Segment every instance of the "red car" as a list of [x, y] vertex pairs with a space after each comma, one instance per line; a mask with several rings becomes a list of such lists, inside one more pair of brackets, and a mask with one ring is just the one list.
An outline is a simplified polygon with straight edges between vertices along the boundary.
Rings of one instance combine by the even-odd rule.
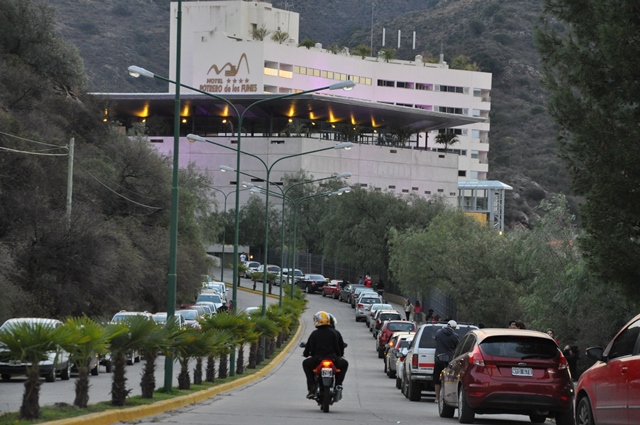
[[582, 374], [578, 382], [576, 394], [576, 425], [624, 424], [640, 424], [640, 314], [625, 325], [612, 340], [604, 350], [600, 347], [594, 347], [587, 349], [587, 357], [597, 360], [595, 364]]
[[326, 284], [322, 287], [322, 296], [324, 297], [329, 296], [333, 298], [333, 299], [337, 299], [339, 296], [340, 290], [341, 290], [340, 286], [341, 280], [332, 280]]
[[386, 346], [394, 332], [416, 332], [416, 323], [403, 320], [389, 320], [384, 322], [378, 334], [376, 345], [376, 347], [378, 354], [378, 358], [384, 358], [385, 354]]
[[462, 338], [453, 354], [453, 358], [448, 359], [446, 354], [439, 356], [442, 361], [450, 361], [440, 376], [441, 388], [438, 400], [439, 416], [452, 418], [457, 407], [459, 423], [473, 423], [476, 414], [517, 414], [528, 415], [532, 423], [544, 423], [547, 417], [554, 417], [557, 425], [573, 425], [573, 385], [566, 359], [553, 339], [545, 333], [534, 331], [514, 329], [476, 329], [470, 331]]

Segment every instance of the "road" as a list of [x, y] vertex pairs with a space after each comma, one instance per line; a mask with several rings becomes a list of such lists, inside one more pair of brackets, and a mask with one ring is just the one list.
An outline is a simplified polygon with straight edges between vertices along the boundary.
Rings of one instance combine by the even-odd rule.
[[[72, 404], [75, 397], [75, 374], [71, 379], [67, 381], [63, 381], [58, 378], [55, 383], [47, 383], [41, 378], [42, 384], [40, 388], [40, 405], [51, 405], [57, 403], [63, 403]], [[15, 375], [10, 382], [0, 381], [0, 412], [15, 411], [19, 410], [22, 400], [25, 378]], [[89, 403], [111, 400], [111, 374], [105, 373], [105, 368], [100, 366], [100, 375], [90, 377]], [[139, 395], [141, 391], [139, 383], [142, 370], [142, 363], [136, 363], [126, 368], [127, 387], [132, 389], [131, 395]], [[238, 308], [242, 310], [249, 307], [262, 305], [262, 294], [239, 290], [237, 294]], [[157, 361], [156, 378], [156, 387], [164, 386], [164, 357], [159, 357]], [[177, 376], [179, 370], [179, 365], [174, 363], [174, 371], [173, 386], [178, 387]], [[251, 280], [243, 280], [241, 284], [244, 288], [252, 286]], [[279, 300], [267, 297], [268, 305]], [[277, 295], [279, 287], [275, 286], [272, 292]], [[260, 282], [257, 289], [261, 289]], [[231, 296], [229, 289], [229, 299]]]
[[[301, 365], [302, 359], [302, 348], [293, 348], [284, 359], [270, 374], [252, 383], [202, 402], [156, 416], [136, 421], [137, 425], [170, 424], [246, 425], [253, 424], [304, 425], [325, 424], [430, 424], [436, 425], [457, 423], [457, 418], [443, 419], [438, 416], [437, 407], [432, 397], [424, 397], [421, 402], [410, 402], [395, 387], [395, 380], [389, 379], [383, 372], [383, 361], [377, 358], [373, 339], [363, 322], [356, 323], [354, 312], [349, 305], [318, 295], [309, 295], [309, 308], [303, 316], [303, 337], [305, 341], [312, 329], [312, 315], [319, 310], [325, 310], [335, 315], [338, 321], [338, 327], [348, 345], [346, 356], [350, 363], [345, 382], [344, 398], [332, 407], [329, 414], [322, 413], [315, 402], [305, 399], [306, 385]], [[494, 415], [477, 417], [475, 424], [510, 425], [530, 423], [528, 417], [520, 416]]]

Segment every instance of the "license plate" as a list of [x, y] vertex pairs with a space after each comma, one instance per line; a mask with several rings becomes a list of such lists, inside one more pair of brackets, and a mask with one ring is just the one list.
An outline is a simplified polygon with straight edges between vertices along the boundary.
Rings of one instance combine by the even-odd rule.
[[15, 366], [19, 366], [23, 363], [21, 361], [17, 360], [11, 360], [10, 359], [9, 364]]
[[532, 368], [512, 367], [512, 376], [525, 376], [529, 377], [533, 375], [532, 370]]
[[333, 374], [333, 369], [329, 368], [323, 368], [322, 371], [322, 377], [331, 377]]

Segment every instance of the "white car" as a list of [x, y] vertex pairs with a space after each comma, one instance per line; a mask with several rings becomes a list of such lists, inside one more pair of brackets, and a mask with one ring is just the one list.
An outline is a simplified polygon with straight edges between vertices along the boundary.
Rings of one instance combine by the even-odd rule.
[[[268, 265], [266, 266], [267, 270], [268, 275], [269, 274], [273, 274], [277, 276], [279, 276], [279, 275], [281, 271], [280, 267], [276, 265]], [[257, 272], [261, 274], [258, 278], [257, 281], [262, 281], [264, 277], [264, 271], [265, 265], [261, 265], [258, 268]]]
[[221, 296], [226, 303], [227, 301], [227, 293], [228, 289], [225, 283], [223, 282], [216, 281], [212, 281], [205, 285], [204, 288], [203, 292], [207, 289], [211, 290], [212, 289], [217, 291], [220, 296], [221, 294]]
[[259, 262], [255, 261], [245, 261], [243, 264], [248, 267], [243, 273], [242, 276], [244, 278], [250, 278], [251, 273], [256, 272], [261, 265]]
[[[111, 320], [111, 323], [121, 323], [133, 317], [142, 316], [147, 318], [153, 321], [153, 315], [148, 312], [130, 311], [122, 310], [115, 314]], [[126, 353], [126, 361], [127, 365], [132, 365], [135, 363], [140, 362], [141, 356], [139, 352], [132, 350]], [[111, 367], [105, 364], [108, 370]], [[107, 361], [110, 361], [110, 357], [108, 357]]]
[[[304, 279], [305, 275], [300, 269], [283, 268], [281, 273], [282, 279], [290, 284], [294, 283], [299, 280]], [[279, 284], [280, 280], [280, 275], [276, 280], [276, 284], [280, 285]]]
[[196, 305], [199, 302], [206, 301], [211, 302], [215, 305], [216, 311], [220, 310], [225, 304], [225, 303], [220, 294], [212, 291], [213, 292], [202, 292], [197, 296]]
[[[43, 360], [39, 362], [39, 374], [45, 377], [46, 382], [54, 382], [58, 374], [62, 380], [69, 380], [71, 371], [72, 364], [69, 353], [59, 348], [57, 350], [48, 352]], [[19, 360], [10, 360], [6, 361], [0, 361], [0, 375], [3, 381], [9, 381], [12, 375], [25, 375], [27, 367], [32, 365], [29, 363], [24, 363]], [[58, 320], [45, 318], [14, 318], [6, 321], [0, 328], [1, 331], [9, 330], [14, 326], [24, 323], [45, 325], [56, 328], [62, 325], [62, 322]], [[5, 350], [0, 345], [0, 353]]]

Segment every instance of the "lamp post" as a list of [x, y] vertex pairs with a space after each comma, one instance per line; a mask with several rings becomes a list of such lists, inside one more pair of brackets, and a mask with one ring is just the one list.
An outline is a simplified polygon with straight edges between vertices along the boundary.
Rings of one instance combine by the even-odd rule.
[[[266, 175], [265, 182], [266, 187], [270, 188], [270, 174], [276, 164], [283, 160], [310, 154], [331, 150], [351, 149], [354, 143], [348, 142], [343, 142], [332, 146], [294, 154], [283, 156], [274, 161], [270, 166], [259, 156], [238, 150], [240, 152], [253, 157], [260, 161], [265, 168]], [[266, 316], [266, 287], [268, 280], [268, 272], [267, 268], [268, 264], [269, 224], [269, 190], [265, 191], [265, 201], [266, 205], [265, 214], [265, 234], [264, 251], [265, 255], [264, 264], [263, 284], [262, 303], [262, 308], [263, 316]], [[198, 141], [212, 144], [233, 150], [233, 148], [220, 144], [194, 134], [187, 134], [188, 141]], [[246, 174], [236, 169], [236, 174]], [[237, 188], [239, 188], [238, 179], [236, 182]], [[223, 168], [221, 170], [227, 170]]]
[[[237, 145], [236, 170], [240, 171], [240, 162], [242, 131], [242, 125], [246, 113], [257, 105], [271, 101], [293, 97], [325, 90], [336, 90], [340, 89], [351, 90], [356, 84], [351, 80], [343, 81], [330, 85], [304, 91], [264, 98], [249, 104], [241, 114], [234, 104], [226, 98], [181, 83], [179, 78], [180, 56], [180, 42], [178, 42], [177, 57], [177, 77], [175, 81], [159, 75], [138, 66], [130, 66], [128, 70], [131, 76], [137, 77], [141, 76], [158, 79], [176, 85], [176, 96], [179, 100], [179, 86], [222, 101], [232, 109], [237, 119]], [[233, 282], [232, 297], [232, 306], [234, 310], [237, 305], [238, 262], [239, 226], [239, 193], [240, 189], [237, 183], [240, 179], [240, 175], [237, 171], [236, 179], [235, 221], [234, 238]], [[177, 175], [179, 130], [174, 130], [175, 141], [174, 156], [175, 203], [172, 203], [172, 213], [175, 209], [175, 238], [177, 242]], [[172, 374], [172, 362], [168, 371], [165, 363], [165, 388], [171, 388], [171, 384], [167, 385], [168, 376]], [[178, 0], [178, 35], [181, 31], [181, 0]], [[231, 377], [235, 375], [235, 355], [233, 353], [230, 360]], [[177, 100], [174, 121], [179, 124], [180, 119], [179, 114], [180, 108]], [[175, 279], [174, 277], [173, 296], [175, 305]], [[173, 304], [168, 311], [175, 313]], [[171, 282], [169, 286], [171, 292]], [[263, 314], [267, 313], [263, 309]], [[171, 274], [169, 280], [171, 281]]]
[[[343, 178], [346, 179], [350, 178], [352, 174], [349, 171], [332, 176], [299, 182], [291, 185], [284, 190], [279, 186], [275, 186], [280, 190], [282, 199], [282, 227], [281, 248], [282, 258], [284, 255], [285, 223], [285, 201], [295, 202], [294, 200], [287, 196], [288, 191], [297, 186], [305, 184], [313, 183], [330, 179], [339, 179]], [[280, 276], [279, 305], [281, 308], [282, 306], [283, 275], [281, 271]], [[292, 277], [291, 284], [294, 284], [293, 278], [295, 275], [295, 269], [290, 266], [289, 269], [289, 277]], [[246, 186], [262, 189], [261, 187], [247, 182]], [[221, 166], [221, 171], [230, 171], [230, 167]], [[290, 276], [293, 271], [294, 275]], [[243, 186], [246, 184], [243, 181]]]

